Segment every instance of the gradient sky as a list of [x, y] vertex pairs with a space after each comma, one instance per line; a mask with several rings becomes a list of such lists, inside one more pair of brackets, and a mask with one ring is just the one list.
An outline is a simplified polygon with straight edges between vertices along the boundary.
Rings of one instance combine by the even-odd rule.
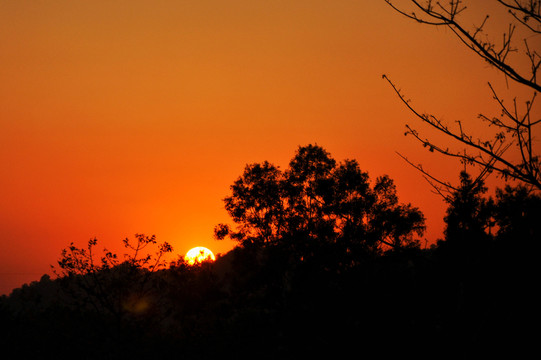
[[355, 158], [372, 179], [386, 173], [395, 180], [400, 199], [418, 206], [428, 218], [426, 238], [429, 244], [442, 235], [445, 204], [429, 188], [418, 172], [396, 155], [397, 151], [444, 177], [456, 180], [461, 165], [426, 151], [404, 132], [406, 123], [417, 124], [381, 76], [387, 73], [422, 111], [431, 111], [448, 120], [474, 121], [479, 111], [495, 109], [486, 84], [489, 79], [500, 85], [505, 81], [491, 68], [462, 46], [447, 29], [428, 28], [402, 18], [382, 1], [337, 1], [307, 0], [269, 1], [237, 0], [16, 1], [0, 0], [0, 294], [50, 273], [49, 265], [56, 263], [62, 249], [72, 241], [82, 247], [90, 238], [98, 237], [98, 248], [119, 249], [122, 239], [138, 233], [155, 234], [159, 241], [169, 241], [180, 255], [193, 246], [205, 246], [217, 253], [227, 253], [235, 244], [213, 240], [213, 225], [229, 221], [222, 200], [247, 163], [269, 161], [285, 168], [299, 145], [316, 143], [327, 149], [335, 159]]

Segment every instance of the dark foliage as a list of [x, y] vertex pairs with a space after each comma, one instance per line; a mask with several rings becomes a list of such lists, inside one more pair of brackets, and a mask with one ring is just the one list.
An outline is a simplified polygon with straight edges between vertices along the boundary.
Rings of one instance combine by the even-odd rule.
[[[330, 218], [328, 210], [314, 209], [324, 220], [299, 216], [295, 230], [313, 226], [318, 232], [287, 233], [282, 237], [263, 237], [275, 233], [276, 228], [240, 228], [245, 234], [240, 245], [215, 261], [189, 265], [181, 258], [165, 268], [149, 268], [131, 260], [108, 266], [85, 267], [55, 279], [45, 275], [39, 281], [15, 290], [0, 299], [1, 346], [21, 358], [138, 359], [170, 357], [193, 359], [229, 358], [286, 359], [332, 357], [387, 358], [414, 356], [426, 358], [484, 358], [509, 352], [515, 358], [521, 358], [519, 351], [530, 349], [536, 340], [530, 328], [537, 302], [535, 293], [539, 270], [536, 250], [541, 227], [538, 220], [541, 198], [521, 187], [499, 190], [494, 199], [486, 198], [483, 183], [473, 183], [467, 174], [461, 174], [462, 185], [450, 199], [445, 238], [431, 249], [407, 246], [383, 252], [344, 252], [338, 241], [328, 241], [344, 236], [345, 230], [326, 232], [325, 220]], [[262, 193], [262, 199], [250, 197], [255, 203], [276, 204], [278, 197], [266, 196], [266, 186], [274, 186], [279, 173], [269, 164], [249, 168], [265, 171], [267, 181], [249, 187], [250, 191]], [[367, 176], [355, 170], [354, 185], [332, 183], [333, 187], [373, 194], [378, 191], [367, 183]], [[287, 190], [298, 194], [311, 192], [323, 199], [326, 195], [304, 185], [305, 177]], [[71, 257], [64, 252], [60, 264], [86, 258], [94, 243], [85, 253], [73, 246]], [[320, 168], [323, 174], [347, 168], [328, 162]], [[270, 219], [283, 216], [273, 208], [258, 215]], [[300, 248], [291, 248], [296, 236], [301, 240], [311, 239]], [[296, 205], [303, 209], [310, 203], [296, 195]], [[347, 234], [353, 239], [364, 232], [353, 229]], [[324, 204], [338, 206], [337, 202], [326, 198]], [[142, 236], [138, 240], [154, 239], [148, 243], [155, 246], [155, 239]], [[238, 191], [248, 188], [244, 182]], [[348, 201], [339, 206], [351, 206]]]
[[[285, 247], [301, 261], [306, 261], [315, 256], [319, 262], [323, 259], [315, 253], [336, 254], [346, 267], [362, 255], [377, 255], [388, 249], [398, 250], [419, 245], [414, 235], [421, 236], [424, 230], [424, 216], [418, 209], [408, 204], [399, 203], [394, 182], [387, 176], [380, 176], [371, 186], [368, 174], [362, 171], [355, 160], [347, 160], [338, 164], [323, 148], [316, 145], [300, 147], [286, 170], [282, 171], [277, 167], [267, 162], [247, 165], [242, 176], [231, 186], [232, 195], [225, 199], [226, 208], [237, 227], [233, 230], [227, 225], [221, 224], [216, 227], [215, 233], [218, 240], [228, 236], [239, 242], [241, 246], [262, 246], [273, 245]], [[332, 259], [331, 263], [336, 263], [337, 259]]]

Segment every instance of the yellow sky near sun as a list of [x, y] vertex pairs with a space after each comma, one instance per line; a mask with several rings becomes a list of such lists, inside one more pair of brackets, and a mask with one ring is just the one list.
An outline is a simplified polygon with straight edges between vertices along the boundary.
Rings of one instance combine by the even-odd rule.
[[61, 249], [73, 241], [81, 245], [96, 235], [103, 245], [114, 249], [122, 239], [137, 233], [157, 234], [158, 240], [170, 242], [178, 255], [199, 244], [222, 254], [235, 244], [212, 240], [213, 225], [229, 220], [221, 202], [247, 163], [267, 160], [285, 168], [298, 146], [318, 142], [338, 160], [355, 157], [372, 178], [388, 173], [396, 182], [401, 200], [418, 205], [428, 218], [427, 238], [432, 241], [441, 235], [444, 204], [432, 193], [417, 172], [396, 155], [397, 150], [449, 177], [458, 175], [459, 165], [423, 151], [417, 143], [403, 136], [405, 123], [413, 119], [380, 76], [386, 72], [421, 108], [443, 115], [447, 119], [475, 117], [481, 108], [494, 109], [485, 82], [496, 73], [461, 46], [447, 30], [426, 28], [402, 18], [381, 1], [252, 1], [248, 0], [152, 1], [62, 1], [0, 1], [0, 215], [0, 290], [5, 292], [25, 281], [38, 279], [57, 259]]

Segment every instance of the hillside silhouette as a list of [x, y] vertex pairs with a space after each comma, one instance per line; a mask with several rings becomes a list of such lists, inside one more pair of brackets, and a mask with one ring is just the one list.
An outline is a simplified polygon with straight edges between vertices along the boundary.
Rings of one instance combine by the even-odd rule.
[[312, 145], [300, 147], [286, 170], [267, 163], [251, 164], [231, 187], [232, 193], [224, 201], [233, 223], [216, 226], [216, 238], [232, 237], [239, 245], [211, 262], [188, 265], [182, 258], [165, 265], [160, 256], [173, 250], [168, 244], [158, 244], [154, 236], [137, 235], [135, 245], [126, 239], [124, 245], [138, 255], [143, 248], [158, 247], [154, 256], [127, 255], [124, 259], [107, 251], [94, 262], [97, 240], [89, 241], [87, 248], [67, 247], [58, 262], [56, 279], [47, 275], [0, 298], [1, 339], [3, 348], [23, 358], [133, 359], [171, 357], [194, 359], [220, 358], [289, 359], [320, 357], [390, 357], [412, 355], [435, 358], [476, 358], [508, 351], [516, 355], [536, 342], [530, 327], [537, 304], [535, 294], [538, 276], [537, 248], [541, 235], [541, 198], [522, 186], [499, 188], [494, 198], [487, 197], [482, 180], [473, 181], [467, 173], [460, 173], [460, 186], [449, 199], [444, 237], [430, 248], [419, 247], [425, 220], [419, 209], [399, 202], [392, 180], [383, 175], [372, 182], [353, 160], [337, 163], [322, 147]]

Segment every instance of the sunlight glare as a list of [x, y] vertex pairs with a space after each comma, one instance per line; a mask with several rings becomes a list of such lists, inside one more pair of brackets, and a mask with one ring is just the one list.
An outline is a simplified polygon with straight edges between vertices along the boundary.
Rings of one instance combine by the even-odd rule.
[[199, 246], [191, 249], [186, 253], [185, 258], [186, 262], [190, 265], [192, 265], [196, 263], [200, 263], [207, 260], [215, 261], [215, 257], [213, 253], [209, 249], [204, 247]]

